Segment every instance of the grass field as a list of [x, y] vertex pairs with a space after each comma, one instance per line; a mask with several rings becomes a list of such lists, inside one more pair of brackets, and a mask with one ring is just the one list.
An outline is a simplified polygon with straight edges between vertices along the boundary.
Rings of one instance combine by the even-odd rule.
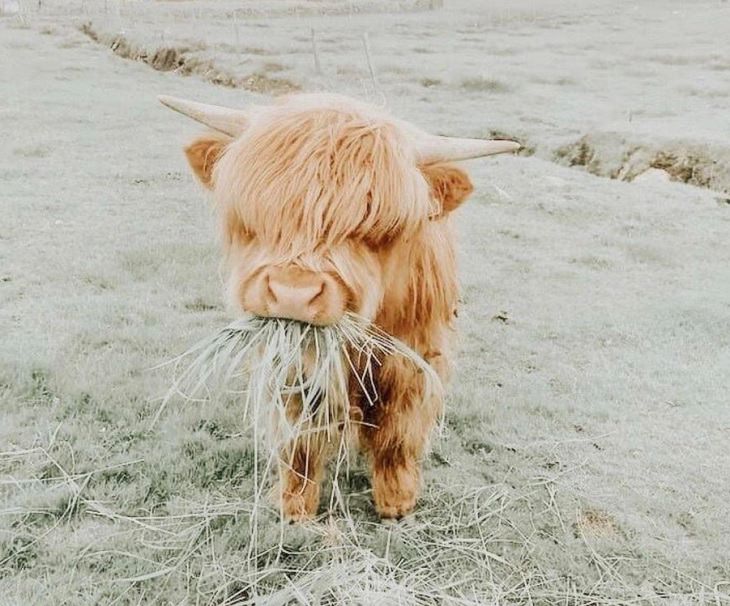
[[[148, 2], [20, 3], [4, 2], [0, 19], [0, 205], [0, 605], [121, 604], [730, 604], [730, 165], [728, 97], [730, 4], [720, 2], [587, 2], [579, 14], [566, 2], [469, 3], [387, 2]], [[181, 148], [199, 129], [156, 104], [160, 93], [231, 105], [265, 101], [270, 93], [323, 88], [387, 103], [393, 111], [436, 132], [473, 136], [504, 133], [523, 141], [527, 155], [468, 162], [477, 191], [459, 213], [462, 299], [457, 377], [449, 388], [445, 424], [427, 461], [424, 495], [414, 515], [396, 524], [382, 524], [374, 513], [365, 466], [357, 460], [338, 482], [349, 513], [323, 506], [317, 523], [282, 527], [273, 508], [254, 507], [255, 446], [235, 396], [207, 402], [171, 401], [156, 424], [151, 423], [174, 377], [164, 363], [230, 321], [222, 302], [213, 214], [187, 170]], [[367, 30], [373, 74], [369, 70], [361, 35]], [[312, 29], [322, 70], [317, 74], [312, 49]]]

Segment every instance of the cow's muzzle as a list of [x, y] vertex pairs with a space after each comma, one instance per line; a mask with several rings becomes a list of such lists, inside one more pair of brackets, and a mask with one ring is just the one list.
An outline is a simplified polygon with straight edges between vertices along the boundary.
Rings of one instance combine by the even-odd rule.
[[328, 325], [336, 323], [345, 312], [347, 301], [346, 291], [336, 278], [326, 272], [315, 272], [295, 267], [268, 267], [243, 288], [242, 301], [244, 310], [259, 316], [290, 319], [317, 325]]

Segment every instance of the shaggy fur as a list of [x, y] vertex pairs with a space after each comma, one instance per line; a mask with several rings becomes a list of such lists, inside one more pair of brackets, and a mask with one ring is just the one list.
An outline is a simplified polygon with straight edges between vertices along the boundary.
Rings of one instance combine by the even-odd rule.
[[[473, 190], [467, 174], [451, 164], [420, 166], [406, 132], [375, 109], [338, 97], [290, 96], [262, 115], [235, 140], [217, 135], [203, 135], [186, 149], [193, 172], [215, 195], [226, 258], [228, 292], [233, 308], [255, 312], [272, 270], [297, 267], [304, 274], [322, 274], [328, 276], [328, 301], [336, 300], [342, 310], [360, 314], [422, 355], [445, 382], [450, 373], [452, 324], [458, 296], [454, 246], [449, 215]], [[422, 374], [398, 357], [387, 357], [377, 370], [371, 394], [352, 381], [352, 432], [371, 462], [375, 507], [382, 517], [400, 517], [413, 509], [419, 492], [421, 459], [443, 406], [441, 394], [426, 394]], [[294, 441], [284, 451], [280, 493], [283, 516], [291, 520], [307, 519], [316, 513], [323, 471], [331, 450], [326, 435], [301, 443]], [[292, 399], [290, 414], [297, 416], [297, 401]]]

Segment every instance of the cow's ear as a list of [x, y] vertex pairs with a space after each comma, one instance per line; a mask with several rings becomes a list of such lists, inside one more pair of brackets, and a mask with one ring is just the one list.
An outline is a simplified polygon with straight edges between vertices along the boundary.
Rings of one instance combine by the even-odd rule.
[[226, 147], [233, 139], [227, 135], [216, 133], [208, 133], [200, 136], [190, 143], [184, 150], [189, 164], [193, 172], [203, 185], [209, 189], [213, 189], [213, 170], [216, 163], [221, 156]]
[[441, 215], [445, 214], [454, 210], [473, 192], [473, 186], [471, 180], [467, 173], [462, 169], [453, 164], [447, 163], [437, 163], [420, 166], [420, 170], [429, 184], [432, 196], [439, 204], [441, 208]]

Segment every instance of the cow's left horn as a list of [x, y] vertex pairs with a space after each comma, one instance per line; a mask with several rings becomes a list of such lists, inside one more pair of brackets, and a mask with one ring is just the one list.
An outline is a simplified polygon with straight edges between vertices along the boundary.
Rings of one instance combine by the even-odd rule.
[[235, 110], [219, 106], [204, 104], [161, 94], [158, 99], [162, 104], [218, 131], [235, 137], [245, 130], [249, 123], [251, 117], [250, 112], [242, 110]]
[[421, 141], [417, 148], [420, 162], [424, 164], [433, 163], [441, 161], [455, 161], [517, 151], [522, 147], [519, 143], [507, 140], [489, 140], [447, 137], [430, 135]]

